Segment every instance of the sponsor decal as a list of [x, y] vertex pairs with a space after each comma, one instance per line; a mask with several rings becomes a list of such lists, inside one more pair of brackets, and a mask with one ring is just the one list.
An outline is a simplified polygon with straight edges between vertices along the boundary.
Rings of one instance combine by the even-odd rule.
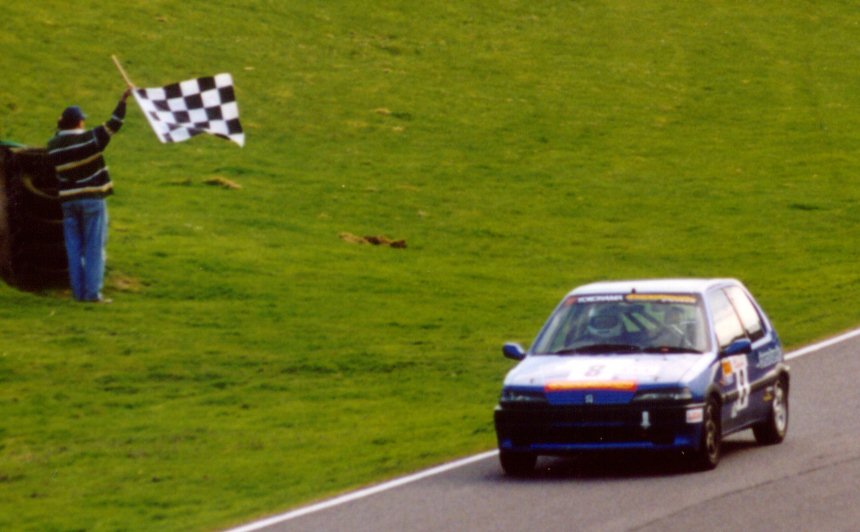
[[652, 294], [630, 293], [628, 294], [614, 294], [571, 296], [565, 300], [564, 305], [569, 306], [576, 304], [582, 304], [625, 301], [630, 302], [652, 302], [676, 304], [697, 304], [697, 296], [686, 294]]
[[619, 294], [617, 295], [602, 295], [580, 296], [569, 297], [568, 304], [581, 303], [579, 304], [606, 302], [615, 302], [622, 301], [625, 297]]
[[625, 301], [642, 302], [659, 302], [666, 303], [689, 304], [694, 304], [697, 302], [697, 298], [691, 295], [677, 294], [644, 294], [634, 293], [625, 295]]

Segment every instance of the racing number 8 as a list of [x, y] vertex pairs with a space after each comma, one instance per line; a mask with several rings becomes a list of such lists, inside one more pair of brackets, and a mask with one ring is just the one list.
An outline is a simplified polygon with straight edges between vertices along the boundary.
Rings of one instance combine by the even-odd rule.
[[736, 383], [736, 387], [738, 392], [738, 398], [732, 406], [731, 414], [734, 419], [741, 410], [748, 408], [751, 389], [749, 379], [747, 361], [745, 356], [738, 356], [727, 359], [723, 364], [723, 371], [725, 376], [732, 375]]
[[585, 372], [584, 377], [597, 377], [602, 371], [606, 367], [603, 365], [593, 365]]

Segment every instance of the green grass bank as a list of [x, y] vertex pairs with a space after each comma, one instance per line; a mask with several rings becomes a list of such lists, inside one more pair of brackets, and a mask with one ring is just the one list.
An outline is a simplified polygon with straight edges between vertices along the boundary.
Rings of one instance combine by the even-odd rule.
[[[736, 276], [744, 281], [763, 304], [789, 347], [853, 327], [860, 321], [858, 252], [860, 141], [859, 13], [853, 2], [495, 1], [175, 1], [74, 2], [6, 0], [0, 20], [0, 138], [43, 146], [64, 106], [79, 103], [96, 123], [107, 118], [124, 86], [109, 56], [116, 53], [137, 85], [153, 86], [219, 72], [233, 73], [247, 142], [244, 150], [218, 139], [198, 137], [180, 145], [160, 145], [134, 104], [106, 154], [117, 189], [112, 199], [107, 288], [112, 306], [80, 306], [61, 293], [30, 294], [0, 286], [0, 528], [44, 530], [207, 530], [221, 528], [367, 483], [493, 447], [492, 410], [508, 362], [499, 353], [504, 340], [528, 343], [565, 290], [592, 279], [671, 276]], [[406, 249], [354, 244], [339, 238], [344, 233], [405, 239]], [[232, 190], [206, 184], [217, 177], [242, 185]]]

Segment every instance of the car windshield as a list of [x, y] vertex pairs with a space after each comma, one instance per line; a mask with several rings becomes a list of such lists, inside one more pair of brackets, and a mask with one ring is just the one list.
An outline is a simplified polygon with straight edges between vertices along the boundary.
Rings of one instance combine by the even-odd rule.
[[578, 296], [569, 296], [555, 311], [536, 340], [531, 352], [538, 354], [547, 354], [664, 353], [701, 353], [708, 350], [709, 345], [704, 308], [700, 298], [694, 294], [649, 294], [631, 293]]

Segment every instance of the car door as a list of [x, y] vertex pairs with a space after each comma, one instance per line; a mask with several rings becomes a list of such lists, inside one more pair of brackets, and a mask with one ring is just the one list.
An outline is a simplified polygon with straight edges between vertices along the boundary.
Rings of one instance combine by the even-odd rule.
[[707, 301], [712, 314], [718, 345], [720, 367], [717, 372], [718, 383], [723, 399], [721, 418], [723, 431], [727, 432], [746, 425], [750, 418], [750, 372], [752, 354], [747, 350], [733, 353], [732, 349], [743, 344], [738, 342], [748, 338], [741, 320], [726, 291], [723, 287], [710, 291], [707, 295]]
[[749, 381], [750, 392], [749, 413], [748, 420], [754, 421], [764, 418], [770, 410], [768, 404], [770, 400], [771, 384], [776, 375], [774, 369], [782, 359], [782, 352], [779, 340], [774, 331], [770, 329], [759, 308], [754, 302], [749, 294], [739, 286], [732, 286], [725, 290], [741, 322], [745, 333], [752, 343], [751, 350], [748, 356], [747, 374]]

